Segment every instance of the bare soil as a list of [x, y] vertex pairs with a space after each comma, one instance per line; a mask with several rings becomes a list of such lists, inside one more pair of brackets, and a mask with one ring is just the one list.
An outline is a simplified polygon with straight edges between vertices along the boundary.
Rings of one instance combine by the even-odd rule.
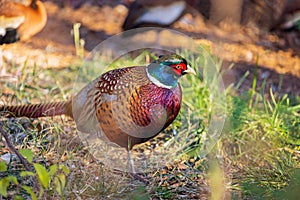
[[[258, 84], [266, 77], [268, 81], [267, 87], [272, 87], [275, 92], [286, 93], [300, 95], [300, 56], [299, 46], [288, 43], [286, 39], [288, 33], [273, 33], [260, 31], [257, 27], [253, 26], [241, 27], [225, 25], [218, 27], [205, 23], [203, 19], [196, 19], [194, 24], [188, 24], [183, 22], [192, 18], [188, 14], [184, 19], [176, 23], [171, 27], [184, 33], [194, 38], [196, 42], [210, 46], [213, 53], [223, 60], [225, 69], [232, 63], [234, 63], [233, 69], [227, 72], [224, 78], [225, 83], [228, 84], [239, 81], [241, 77], [247, 70], [253, 72], [255, 66], [258, 65]], [[83, 4], [78, 8], [74, 8], [74, 1], [72, 1], [73, 7], [62, 5], [61, 1], [53, 1], [44, 2], [48, 13], [48, 20], [44, 29], [38, 34], [26, 42], [20, 42], [1, 46], [3, 59], [20, 65], [26, 61], [29, 64], [35, 64], [39, 67], [44, 68], [62, 68], [70, 66], [79, 59], [75, 54], [75, 49], [73, 40], [72, 29], [74, 23], [81, 23], [80, 33], [85, 42], [86, 55], [98, 44], [102, 41], [115, 34], [122, 32], [121, 26], [126, 16], [128, 9], [118, 1], [102, 1], [97, 3]], [[249, 88], [254, 74], [251, 72], [242, 87]]]

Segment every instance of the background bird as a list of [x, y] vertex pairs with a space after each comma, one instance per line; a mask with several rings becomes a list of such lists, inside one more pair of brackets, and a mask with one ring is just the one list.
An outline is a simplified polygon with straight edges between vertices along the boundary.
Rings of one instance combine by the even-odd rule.
[[21, 40], [26, 40], [39, 32], [43, 29], [45, 25], [47, 20], [47, 16], [45, 8], [42, 2], [35, 0], [0, 0], [0, 44], [8, 43], [12, 43]]
[[127, 16], [122, 26], [123, 30], [127, 30], [139, 27], [152, 26], [161, 26], [166, 27], [171, 25], [179, 19], [185, 14], [189, 11], [193, 11], [192, 7], [197, 2], [194, 0], [189, 0], [185, 1], [181, 0], [165, 0], [161, 1], [157, 0], [150, 1], [144, 0], [137, 0], [129, 6], [129, 11]]
[[196, 74], [194, 70], [190, 67], [185, 59], [175, 54], [161, 56], [147, 66], [138, 66], [122, 68], [109, 71], [103, 74], [81, 90], [71, 101], [52, 103], [17, 106], [4, 106], [0, 107], [0, 111], [7, 111], [9, 117], [16, 117], [25, 116], [34, 118], [39, 117], [65, 114], [70, 116], [75, 119], [78, 130], [87, 133], [92, 133], [96, 132], [100, 134], [111, 142], [115, 143], [124, 148], [131, 150], [134, 145], [142, 143], [154, 137], [172, 123], [178, 114], [181, 106], [181, 88], [178, 82], [179, 78], [188, 73]]

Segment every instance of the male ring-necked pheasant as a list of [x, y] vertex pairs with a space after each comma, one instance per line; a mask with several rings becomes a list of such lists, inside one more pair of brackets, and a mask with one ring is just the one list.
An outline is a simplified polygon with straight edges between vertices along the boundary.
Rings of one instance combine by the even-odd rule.
[[[181, 88], [178, 82], [179, 78], [188, 73], [196, 74], [194, 70], [190, 68], [186, 60], [179, 55], [172, 54], [161, 56], [147, 66], [138, 66], [122, 68], [109, 71], [103, 74], [84, 88], [70, 101], [51, 103], [14, 106], [0, 106], [0, 111], [8, 111], [7, 117], [19, 117], [24, 116], [36, 118], [36, 117], [51, 116], [65, 114], [77, 119], [76, 123], [79, 130], [88, 133], [92, 130], [100, 129], [109, 140], [129, 150], [135, 145], [142, 143], [154, 137], [172, 123], [178, 114], [181, 104]], [[73, 105], [77, 109], [72, 109]], [[74, 114], [72, 111], [76, 110]], [[91, 126], [97, 126], [96, 128]]]
[[38, 0], [0, 0], [0, 44], [8, 43], [12, 43], [21, 40], [26, 40], [42, 30], [46, 24], [47, 18], [46, 10], [42, 2]]

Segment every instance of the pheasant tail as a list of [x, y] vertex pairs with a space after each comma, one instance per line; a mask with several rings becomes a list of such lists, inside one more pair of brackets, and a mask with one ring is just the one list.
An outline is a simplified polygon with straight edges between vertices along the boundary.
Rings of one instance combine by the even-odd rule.
[[72, 102], [70, 101], [60, 101], [62, 102], [43, 103], [37, 104], [33, 104], [14, 106], [0, 106], [0, 113], [5, 113], [6, 118], [7, 117], [27, 117], [34, 118], [50, 116], [61, 115], [65, 114], [71, 117], [73, 117], [72, 110]]

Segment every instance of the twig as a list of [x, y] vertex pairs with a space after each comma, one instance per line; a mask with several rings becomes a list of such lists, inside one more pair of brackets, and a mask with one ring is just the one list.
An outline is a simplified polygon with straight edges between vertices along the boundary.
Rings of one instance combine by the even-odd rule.
[[[128, 179], [130, 177], [142, 182], [147, 185], [151, 182], [147, 179], [147, 175], [143, 173], [135, 173], [129, 172], [127, 173], [121, 170], [115, 169], [114, 169], [112, 170], [114, 174], [124, 175], [122, 174], [126, 173], [125, 174]], [[144, 176], [146, 177], [143, 177]]]
[[6, 141], [7, 145], [12, 152], [17, 155], [17, 156], [20, 160], [23, 165], [27, 171], [30, 171], [30, 168], [27, 161], [18, 151], [14, 146], [9, 138], [8, 134], [3, 130], [3, 122], [0, 122], [0, 133], [2, 134]]
[[[0, 133], [2, 134], [6, 141], [7, 145], [12, 152], [15, 153], [20, 160], [24, 167], [27, 171], [31, 171], [31, 170], [27, 161], [19, 152], [14, 146], [10, 139], [9, 138], [8, 134], [4, 131], [3, 126], [4, 128], [3, 122], [0, 122]], [[34, 186], [33, 187], [36, 192], [39, 191], [39, 186], [38, 182], [37, 177], [33, 177]]]

